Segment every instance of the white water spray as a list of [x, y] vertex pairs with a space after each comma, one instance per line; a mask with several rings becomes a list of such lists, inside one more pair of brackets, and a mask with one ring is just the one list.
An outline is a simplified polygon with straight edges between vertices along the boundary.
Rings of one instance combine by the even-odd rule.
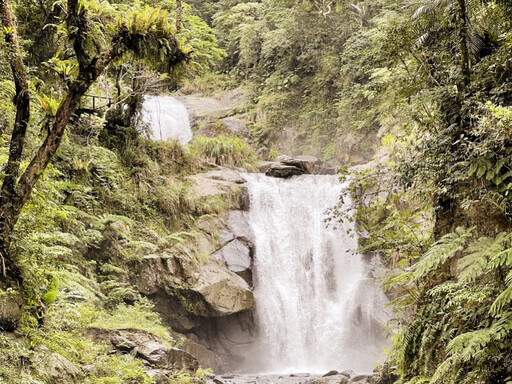
[[178, 140], [181, 144], [187, 144], [192, 138], [192, 133], [187, 109], [185, 105], [173, 97], [169, 96], [146, 96], [142, 108], [142, 121], [150, 126], [152, 130], [152, 136], [153, 140], [166, 140], [170, 138]]
[[[371, 372], [382, 355], [382, 348], [387, 344], [383, 335], [383, 326], [387, 318], [382, 309], [387, 300], [369, 277], [371, 266], [358, 254], [353, 252], [357, 247], [357, 239], [347, 234], [347, 230], [353, 229], [354, 223], [343, 223], [339, 229], [325, 228], [326, 210], [336, 204], [343, 188], [335, 176], [300, 176], [285, 180], [252, 174], [246, 176], [251, 199], [251, 206], [248, 217], [253, 232], [256, 252], [254, 261], [256, 324], [258, 328], [257, 340], [246, 354], [247, 369], [259, 372], [301, 372], [320, 373], [332, 369], [351, 369], [358, 372]], [[350, 211], [350, 201], [345, 208]]]

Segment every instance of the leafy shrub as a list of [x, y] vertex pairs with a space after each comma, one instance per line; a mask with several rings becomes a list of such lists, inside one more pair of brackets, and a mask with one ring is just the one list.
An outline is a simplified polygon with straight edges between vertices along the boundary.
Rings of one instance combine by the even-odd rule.
[[189, 145], [192, 153], [204, 159], [205, 161], [213, 163], [217, 165], [229, 165], [254, 169], [257, 157], [253, 149], [244, 141], [236, 137], [231, 137], [221, 136], [210, 138], [209, 137], [197, 136], [190, 145]]

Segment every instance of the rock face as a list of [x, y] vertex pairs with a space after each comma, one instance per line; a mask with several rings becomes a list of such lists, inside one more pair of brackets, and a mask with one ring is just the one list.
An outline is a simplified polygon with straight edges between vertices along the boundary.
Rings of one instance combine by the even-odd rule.
[[16, 329], [19, 320], [21, 316], [21, 307], [23, 303], [23, 298], [19, 294], [3, 292], [0, 291], [0, 331], [12, 331]]
[[149, 375], [155, 378], [158, 383], [166, 383], [166, 380], [172, 378], [172, 372], [179, 371], [194, 373], [200, 366], [199, 362], [193, 355], [182, 349], [168, 347], [161, 342], [158, 337], [149, 332], [137, 329], [129, 329], [109, 330], [101, 328], [90, 328], [85, 331], [85, 336], [95, 342], [105, 342], [109, 348], [113, 348], [113, 352], [120, 354], [127, 353], [131, 353], [145, 362], [147, 371]]
[[241, 185], [246, 181], [236, 172], [218, 167], [221, 169], [191, 176], [188, 179], [190, 183], [189, 192], [190, 197], [196, 200], [204, 199], [215, 196], [220, 196], [227, 204], [226, 209], [236, 210], [240, 209], [244, 210], [248, 209], [247, 194], [247, 189]]
[[[247, 329], [252, 318], [249, 314], [253, 306], [252, 273], [253, 246], [251, 239], [250, 227], [247, 223], [245, 213], [250, 203], [243, 176], [235, 170], [219, 167], [215, 170], [189, 177], [189, 195], [196, 201], [220, 197], [226, 204], [227, 212], [219, 215], [205, 215], [196, 223], [198, 231], [181, 242], [143, 257], [138, 272], [133, 277], [133, 282], [142, 294], [150, 298], [155, 304], [155, 310], [161, 313], [166, 322], [175, 331], [184, 334], [187, 338], [182, 349], [199, 359], [202, 366], [217, 370], [221, 369], [218, 358], [210, 349], [215, 346], [220, 323], [225, 324], [233, 321], [233, 329]], [[148, 361], [154, 357], [155, 353], [149, 352], [144, 354]], [[129, 342], [122, 344], [134, 350]]]
[[191, 290], [198, 293], [208, 305], [207, 311], [198, 311], [197, 315], [208, 317], [211, 316], [226, 316], [252, 308], [254, 298], [253, 294], [248, 285], [241, 277], [228, 270], [216, 263], [211, 263], [202, 266], [198, 281], [191, 287]]
[[[149, 255], [143, 258], [141, 270], [138, 282], [139, 291], [148, 296], [163, 299], [167, 298], [171, 300], [167, 304], [163, 303], [162, 307], [167, 307], [167, 317], [176, 317], [176, 299], [190, 315], [201, 317], [211, 317], [226, 316], [252, 308], [253, 302], [253, 295], [247, 282], [235, 273], [216, 262], [210, 262], [199, 266], [194, 264], [182, 255], [165, 254]], [[183, 331], [191, 330], [196, 325], [192, 320], [191, 324], [171, 322], [174, 328]], [[171, 302], [174, 297], [175, 303]]]
[[35, 371], [35, 374], [47, 383], [64, 384], [80, 382], [83, 376], [80, 370], [72, 363], [61, 355], [56, 353], [52, 353], [49, 349], [43, 346], [40, 346], [33, 351], [29, 358], [29, 360]]
[[252, 263], [253, 257], [252, 248], [252, 244], [242, 238], [235, 238], [230, 241], [219, 250], [212, 255], [215, 259], [226, 265], [228, 269], [241, 277], [250, 286], [252, 286]]
[[196, 94], [190, 95], [175, 95], [175, 97], [186, 105], [191, 123], [191, 125], [197, 128], [194, 135], [212, 137], [220, 135], [236, 136], [241, 138], [250, 139], [250, 134], [246, 124], [243, 120], [243, 116], [236, 117], [232, 116], [236, 113], [237, 105], [241, 104], [245, 96], [244, 92], [240, 89], [235, 89], [216, 95], [216, 97], [208, 97]]

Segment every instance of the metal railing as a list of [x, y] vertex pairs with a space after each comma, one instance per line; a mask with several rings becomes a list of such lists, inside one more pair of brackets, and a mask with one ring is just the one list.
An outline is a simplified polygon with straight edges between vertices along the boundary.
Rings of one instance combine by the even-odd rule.
[[[110, 108], [112, 105], [112, 99], [111, 97], [107, 97], [92, 95], [87, 95], [87, 94], [82, 97], [92, 98], [92, 110], [96, 110], [104, 108]], [[98, 105], [100, 102], [100, 100], [107, 100], [107, 104], [99, 105], [97, 107], [96, 99], [98, 99]]]

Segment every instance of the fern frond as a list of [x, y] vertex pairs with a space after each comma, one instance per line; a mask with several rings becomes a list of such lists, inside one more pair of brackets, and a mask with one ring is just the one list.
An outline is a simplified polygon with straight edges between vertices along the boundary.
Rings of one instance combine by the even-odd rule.
[[504, 308], [509, 308], [511, 303], [512, 303], [512, 285], [509, 285], [496, 299], [492, 305], [490, 309], [490, 313], [494, 316], [496, 316], [500, 314]]
[[417, 281], [421, 279], [425, 276], [433, 272], [446, 262], [456, 255], [456, 253], [462, 250], [468, 238], [472, 236], [471, 232], [474, 228], [465, 229], [461, 227], [458, 227], [455, 232], [445, 235], [438, 241], [426, 252], [424, 256], [413, 268], [413, 280]]
[[489, 259], [503, 250], [504, 243], [508, 237], [507, 233], [499, 233], [495, 239], [485, 237], [479, 238], [477, 241], [470, 243], [467, 249], [468, 254], [461, 258], [458, 264], [459, 274], [458, 278], [460, 282], [466, 283], [475, 281], [480, 275], [481, 277], [488, 268]]

